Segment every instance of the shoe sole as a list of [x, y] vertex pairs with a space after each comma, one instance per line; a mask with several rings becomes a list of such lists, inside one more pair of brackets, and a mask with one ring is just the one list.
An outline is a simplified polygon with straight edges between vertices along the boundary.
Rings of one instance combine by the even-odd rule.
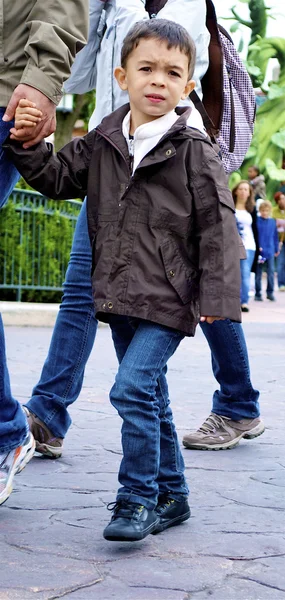
[[158, 519], [153, 523], [143, 532], [139, 534], [140, 533], [135, 533], [131, 536], [118, 535], [106, 534], [103, 531], [103, 536], [106, 540], [111, 541], [130, 542], [139, 541], [143, 539], [148, 535], [152, 533], [159, 523], [159, 519]]
[[158, 525], [152, 533], [154, 535], [155, 535], [173, 526], [176, 526], [189, 519], [191, 515], [191, 511], [190, 510], [185, 513], [184, 514], [174, 518], [171, 520], [167, 522], [163, 523], [159, 523]]
[[47, 444], [43, 444], [39, 442], [36, 439], [36, 451], [48, 458], [53, 459], [57, 459], [61, 457], [62, 455], [62, 448], [56, 448]]
[[13, 485], [12, 484], [14, 476], [20, 473], [25, 467], [32, 458], [34, 454], [36, 445], [35, 446], [35, 441], [33, 437], [31, 437], [31, 446], [27, 449], [25, 457], [21, 461], [21, 453], [15, 463], [14, 468], [11, 472], [9, 480], [5, 489], [5, 494], [2, 495], [0, 499], [0, 505], [3, 505], [10, 496], [13, 489]]
[[242, 433], [233, 440], [224, 444], [207, 445], [205, 444], [190, 444], [183, 440], [183, 444], [185, 448], [189, 449], [204, 450], [224, 450], [231, 449], [237, 446], [242, 438], [247, 439], [253, 439], [263, 434], [265, 427], [263, 423], [259, 423], [256, 427], [251, 430], [247, 432]]

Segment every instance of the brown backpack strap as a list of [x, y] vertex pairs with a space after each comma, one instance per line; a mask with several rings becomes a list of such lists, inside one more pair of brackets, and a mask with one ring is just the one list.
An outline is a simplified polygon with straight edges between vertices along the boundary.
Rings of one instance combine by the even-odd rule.
[[216, 14], [212, 0], [206, 0], [207, 13], [206, 16], [206, 25], [210, 34], [209, 55], [209, 66], [207, 71], [201, 81], [203, 96], [203, 103], [206, 111], [212, 123], [213, 123], [216, 134], [220, 129], [223, 111], [223, 54], [220, 40]]
[[164, 7], [167, 1], [168, 0], [146, 0], [145, 7], [146, 11], [148, 12], [150, 16], [154, 14], [155, 15]]
[[215, 128], [215, 127], [206, 110], [203, 103], [199, 97], [195, 90], [193, 90], [190, 94], [190, 96], [189, 96], [195, 107], [199, 112], [202, 118], [204, 126], [208, 134], [212, 140], [213, 141], [215, 140], [215, 136], [216, 136], [218, 132]]

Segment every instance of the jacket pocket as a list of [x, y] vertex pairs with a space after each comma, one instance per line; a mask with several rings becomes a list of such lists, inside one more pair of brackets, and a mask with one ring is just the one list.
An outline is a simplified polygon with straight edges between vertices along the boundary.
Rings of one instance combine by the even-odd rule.
[[224, 205], [231, 209], [234, 214], [235, 212], [235, 207], [233, 199], [231, 193], [227, 187], [218, 187], [219, 199], [220, 203]]
[[183, 303], [186, 304], [198, 297], [198, 272], [193, 266], [185, 262], [177, 246], [174, 241], [167, 239], [160, 247], [166, 276], [170, 284], [175, 290]]

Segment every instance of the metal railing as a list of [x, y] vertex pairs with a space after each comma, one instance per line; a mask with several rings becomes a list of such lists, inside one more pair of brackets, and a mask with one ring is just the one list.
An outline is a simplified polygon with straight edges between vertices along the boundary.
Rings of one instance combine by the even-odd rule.
[[16, 290], [17, 301], [21, 301], [23, 290], [61, 291], [69, 258], [75, 226], [81, 206], [81, 201], [71, 200], [60, 202], [50, 200], [37, 192], [19, 189], [15, 188], [6, 206], [1, 210], [0, 235], [0, 290]]

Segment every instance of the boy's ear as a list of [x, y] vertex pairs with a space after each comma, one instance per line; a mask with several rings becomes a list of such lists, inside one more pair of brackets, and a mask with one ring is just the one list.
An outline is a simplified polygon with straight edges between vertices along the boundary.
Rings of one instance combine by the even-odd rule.
[[193, 90], [195, 87], [195, 81], [193, 80], [189, 80], [186, 85], [182, 94], [181, 99], [186, 99]]
[[114, 71], [114, 75], [118, 83], [118, 84], [123, 91], [125, 91], [128, 89], [126, 73], [125, 69], [124, 69], [121, 67], [116, 67]]

